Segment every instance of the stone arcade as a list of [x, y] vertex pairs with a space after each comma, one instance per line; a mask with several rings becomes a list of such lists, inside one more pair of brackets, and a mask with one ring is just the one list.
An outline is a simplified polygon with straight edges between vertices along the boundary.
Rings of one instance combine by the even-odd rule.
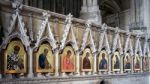
[[[3, 41], [0, 47], [1, 58], [0, 61], [0, 71], [1, 69], [0, 78], [0, 84], [13, 83], [18, 83], [35, 84], [33, 83], [42, 84], [77, 84], [75, 83], [84, 84], [99, 84], [103, 79], [106, 84], [126, 84], [124, 83], [133, 84], [149, 84], [149, 61], [150, 57], [149, 44], [149, 40], [147, 34], [144, 36], [139, 34], [135, 34], [131, 32], [119, 29], [118, 27], [114, 28], [100, 22], [101, 25], [93, 23], [93, 20], [85, 20], [74, 18], [70, 13], [66, 16], [64, 15], [41, 9], [24, 5], [18, 0], [14, 0], [14, 2], [0, 0], [0, 13], [1, 17], [4, 36], [3, 37]], [[85, 64], [88, 63], [88, 65]]]

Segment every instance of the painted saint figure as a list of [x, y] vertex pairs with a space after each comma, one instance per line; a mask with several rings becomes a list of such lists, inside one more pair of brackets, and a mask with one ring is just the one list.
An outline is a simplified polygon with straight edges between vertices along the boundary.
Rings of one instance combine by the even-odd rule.
[[17, 70], [19, 67], [20, 70], [24, 69], [23, 59], [21, 58], [20, 57], [18, 54], [20, 50], [20, 47], [18, 46], [14, 46], [13, 50], [14, 48], [14, 52], [9, 55], [8, 54], [7, 61], [7, 69], [10, 70]]
[[140, 62], [138, 58], [136, 58], [135, 69], [139, 69], [140, 67]]
[[107, 61], [105, 57], [105, 53], [102, 53], [102, 58], [99, 65], [99, 69], [107, 69]]
[[149, 66], [148, 65], [148, 60], [145, 56], [143, 59], [143, 68], [145, 71], [148, 70]]
[[129, 59], [127, 55], [126, 58], [124, 69], [125, 68], [126, 69], [130, 69], [131, 68], [131, 64]]
[[119, 59], [117, 55], [115, 55], [116, 60], [114, 64], [114, 69], [119, 69], [120, 68], [120, 64]]
[[44, 49], [44, 53], [40, 54], [39, 57], [39, 67], [42, 69], [47, 69], [51, 68], [51, 64], [49, 63], [47, 59], [48, 49]]
[[90, 53], [88, 52], [87, 51], [86, 55], [83, 60], [83, 69], [91, 69], [91, 64], [89, 59]]
[[62, 63], [63, 67], [62, 65], [63, 70], [73, 70], [74, 69], [74, 65], [70, 57], [71, 57], [72, 54], [70, 50], [68, 50], [67, 53], [63, 58], [63, 65]]

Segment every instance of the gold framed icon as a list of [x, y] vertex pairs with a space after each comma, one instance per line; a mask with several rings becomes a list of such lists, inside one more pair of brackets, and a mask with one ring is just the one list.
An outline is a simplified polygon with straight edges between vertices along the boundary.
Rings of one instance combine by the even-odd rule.
[[112, 64], [111, 62], [112, 66], [112, 70], [115, 71], [120, 71], [120, 65], [121, 67], [120, 62], [120, 56], [119, 52], [114, 52], [113, 56], [112, 56], [111, 60]]
[[135, 55], [133, 61], [134, 59], [134, 65], [133, 63], [134, 67], [134, 71], [139, 71], [140, 69], [140, 58], [138, 54]]
[[85, 72], [89, 71], [92, 71], [93, 69], [92, 70], [93, 66], [93, 56], [90, 48], [85, 48], [82, 55], [81, 60], [81, 71], [87, 71]]
[[54, 57], [51, 47], [48, 43], [44, 43], [40, 45], [37, 52], [34, 53], [35, 59], [35, 69], [36, 67], [35, 71], [38, 73], [41, 73], [46, 72], [44, 73], [48, 72], [52, 72], [50, 73], [54, 72]]
[[72, 46], [66, 46], [64, 49], [62, 54], [61, 55], [61, 72], [75, 72], [75, 54], [73, 49]]
[[20, 40], [13, 40], [15, 41], [11, 41], [8, 45], [7, 48], [4, 53], [4, 73], [14, 74], [15, 73], [26, 73], [27, 71], [27, 54], [25, 50], [24, 46]]
[[149, 59], [147, 55], [145, 55], [142, 59], [142, 64], [143, 68], [142, 66], [143, 70], [144, 71], [149, 71]]
[[124, 71], [131, 71], [131, 59], [132, 59], [129, 53], [126, 53], [123, 59], [123, 65]]
[[99, 54], [98, 59], [98, 71], [108, 71], [108, 64], [109, 64], [107, 51], [106, 50], [102, 50]]

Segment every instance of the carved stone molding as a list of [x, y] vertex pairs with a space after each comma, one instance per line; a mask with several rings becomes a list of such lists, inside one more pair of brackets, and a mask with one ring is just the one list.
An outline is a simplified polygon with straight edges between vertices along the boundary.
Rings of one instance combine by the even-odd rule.
[[112, 52], [115, 52], [117, 48], [118, 50], [119, 48], [119, 53], [122, 54], [123, 54], [123, 51], [120, 39], [119, 31], [121, 31], [117, 28], [119, 27], [116, 27], [115, 31], [114, 35], [115, 33], [113, 43]]
[[143, 56], [143, 54], [140, 41], [140, 35], [137, 35], [136, 38], [135, 49], [134, 54], [136, 55], [139, 51], [139, 55], [142, 56]]
[[[51, 27], [49, 23], [50, 14], [46, 13], [48, 12], [44, 12], [42, 13], [43, 15], [44, 20], [42, 21], [41, 26], [38, 32], [37, 39], [37, 41], [35, 45], [35, 49], [39, 47], [40, 44], [44, 41], [45, 41], [49, 42], [52, 47], [52, 51], [53, 50], [57, 48], [56, 41], [54, 38], [54, 36], [51, 30]], [[45, 35], [46, 31], [48, 32], [48, 35]]]
[[[76, 39], [74, 32], [72, 28], [73, 28], [72, 21], [73, 19], [71, 13], [69, 13], [66, 17], [65, 24], [64, 25], [64, 29], [61, 42], [60, 49], [61, 51], [65, 46], [65, 44], [70, 43], [76, 52], [78, 49], [78, 47]], [[67, 41], [67, 38], [69, 34], [70, 32], [72, 37], [69, 41]]]
[[111, 52], [108, 40], [107, 33], [107, 25], [105, 24], [103, 24], [102, 27], [100, 34], [99, 46], [98, 51], [100, 52], [102, 48], [106, 48], [107, 53], [110, 53]]
[[[91, 26], [91, 21], [88, 20], [85, 25], [86, 25], [86, 27], [85, 32], [84, 32], [81, 46], [81, 50], [85, 50], [83, 49], [88, 45], [89, 45], [92, 51], [92, 53], [96, 52], [96, 50], [94, 42], [92, 35], [91, 28], [90, 30]], [[88, 44], [86, 43], [88, 38], [88, 35], [90, 39], [90, 43]]]
[[124, 53], [127, 53], [129, 50], [129, 52], [132, 57], [133, 53], [133, 47], [130, 36], [131, 36], [130, 32], [127, 32], [126, 35], [126, 39], [125, 37], [126, 41], [125, 44]]
[[22, 6], [22, 4], [23, 0], [11, 0], [12, 2], [12, 8], [17, 8], [22, 9], [23, 4]]
[[[8, 29], [8, 32], [5, 33], [5, 37], [2, 39], [4, 40], [2, 44], [2, 48], [5, 49], [7, 45], [7, 42], [8, 44], [10, 40], [14, 38], [19, 38], [25, 46], [27, 51], [27, 48], [30, 44], [29, 37], [27, 35], [27, 31], [25, 27], [25, 25], [22, 19], [22, 17], [23, 16], [19, 15], [19, 9], [18, 7], [15, 11], [15, 14], [12, 14], [12, 19], [10, 21], [10, 25]], [[15, 24], [18, 24], [19, 26], [20, 27], [15, 27]], [[17, 30], [19, 31], [16, 31]]]
[[150, 55], [149, 53], [150, 53], [148, 41], [148, 35], [145, 35], [144, 47], [143, 52], [143, 56], [144, 54], [145, 56], [146, 52], [149, 57]]

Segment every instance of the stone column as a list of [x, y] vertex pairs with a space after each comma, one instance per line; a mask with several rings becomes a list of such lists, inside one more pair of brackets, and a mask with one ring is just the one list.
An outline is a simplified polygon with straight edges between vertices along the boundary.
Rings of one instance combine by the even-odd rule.
[[97, 0], [93, 0], [93, 5], [97, 5]]
[[98, 25], [101, 25], [101, 18], [102, 20], [101, 15], [99, 8], [99, 6], [97, 4], [97, 0], [83, 0], [83, 3], [82, 8], [80, 12], [80, 18], [85, 20], [89, 20], [94, 23]]
[[92, 6], [93, 5], [92, 2], [93, 4], [92, 0], [87, 0], [87, 6]]
[[33, 49], [30, 47], [28, 47], [28, 78], [32, 78], [33, 76]]
[[59, 51], [57, 49], [54, 53], [55, 59], [55, 76], [59, 76]]
[[95, 74], [96, 76], [97, 72], [97, 53], [94, 53], [94, 57], [93, 61], [94, 59], [93, 66], [93, 74]]
[[121, 73], [122, 75], [124, 71], [123, 68], [123, 61], [124, 55], [121, 55], [121, 61], [120, 59], [121, 64], [120, 62], [121, 66]]
[[86, 6], [87, 4], [86, 0], [83, 0], [83, 6]]
[[139, 71], [143, 72], [143, 68], [142, 70], [143, 67], [142, 62], [143, 64], [142, 57], [143, 59], [142, 55], [140, 58], [141, 62], [140, 60], [140, 66], [141, 70]]
[[80, 56], [78, 51], [77, 50], [76, 57], [76, 74], [77, 76], [80, 75]]
[[142, 7], [143, 5], [143, 7], [141, 11], [139, 12], [144, 13], [140, 16], [143, 17], [144, 28], [145, 27], [147, 27], [147, 30], [144, 30], [148, 32], [150, 38], [150, 22], [149, 24], [150, 18], [150, 14], [149, 16], [150, 12], [150, 0], [141, 0], [143, 3]]
[[131, 72], [134, 73], [134, 58], [133, 60], [134, 57], [132, 55], [131, 60]]
[[111, 67], [112, 63], [111, 65], [111, 59], [112, 53], [110, 53], [109, 56], [108, 61], [109, 59], [109, 65], [108, 70], [108, 74], [111, 74], [112, 70], [112, 65]]

